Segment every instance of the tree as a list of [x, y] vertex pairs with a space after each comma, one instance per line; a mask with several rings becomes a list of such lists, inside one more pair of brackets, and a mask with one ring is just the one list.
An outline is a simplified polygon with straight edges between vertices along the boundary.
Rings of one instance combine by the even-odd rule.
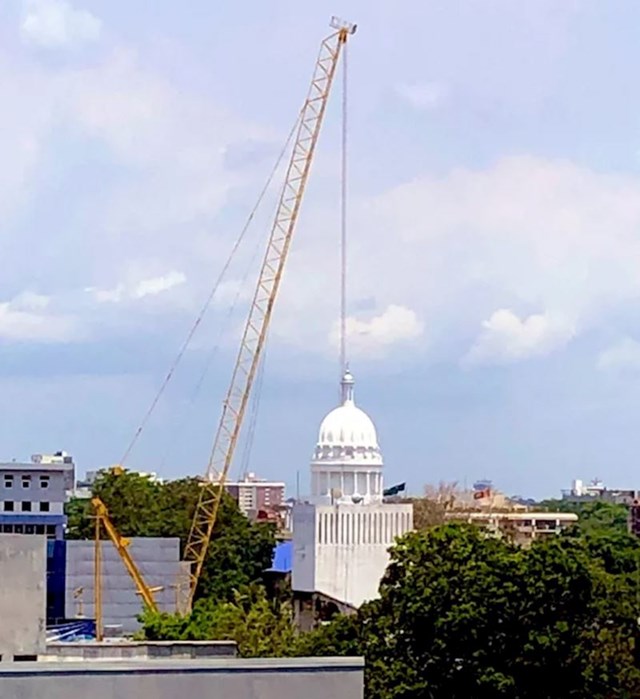
[[190, 616], [182, 617], [178, 615], [145, 611], [141, 617], [145, 639], [151, 640], [232, 640], [237, 643], [239, 654], [243, 657], [280, 657], [290, 654], [294, 641], [294, 634], [290, 604], [276, 604], [267, 599], [264, 588], [252, 584], [235, 591], [232, 600], [220, 602], [211, 598], [198, 600]]
[[548, 499], [540, 502], [538, 508], [545, 511], [570, 512], [578, 515], [578, 526], [583, 532], [596, 531], [601, 531], [609, 533], [613, 530], [623, 533], [628, 532], [628, 521], [629, 511], [627, 505], [599, 500], [577, 502], [566, 500]]
[[638, 671], [634, 659], [637, 628], [630, 577], [612, 573], [594, 554], [587, 540], [573, 535], [537, 541], [527, 550], [467, 526], [450, 524], [404, 536], [392, 550], [390, 564], [380, 586], [380, 598], [362, 606], [355, 618], [331, 623], [300, 641], [299, 650], [326, 655], [362, 653], [366, 659], [367, 698], [374, 699], [425, 699], [481, 697], [503, 697], [523, 699], [627, 696], [640, 689]]
[[[119, 474], [104, 470], [93, 485], [93, 493], [105, 502], [114, 525], [123, 536], [179, 537], [183, 553], [193, 516], [200, 492], [201, 482], [193, 477], [161, 483], [135, 473], [127, 472]], [[198, 588], [197, 597], [213, 597], [217, 600], [232, 600], [235, 590], [260, 580], [263, 571], [270, 566], [275, 542], [275, 530], [272, 524], [250, 522], [239, 510], [234, 500], [224, 493]], [[91, 539], [95, 535], [90, 502], [73, 498], [67, 506], [69, 538]]]
[[424, 486], [424, 497], [403, 499], [403, 501], [413, 504], [413, 521], [415, 529], [421, 530], [445, 523], [447, 512], [453, 509], [460, 496], [460, 491], [456, 482], [449, 483], [442, 481], [436, 486], [429, 484]]

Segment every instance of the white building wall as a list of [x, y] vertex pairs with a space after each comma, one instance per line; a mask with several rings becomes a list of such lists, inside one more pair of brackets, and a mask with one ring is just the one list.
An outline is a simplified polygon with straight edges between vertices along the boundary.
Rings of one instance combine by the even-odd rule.
[[395, 540], [413, 528], [413, 514], [411, 505], [393, 504], [339, 504], [335, 505], [295, 505], [294, 510], [294, 558], [292, 576], [293, 591], [319, 592], [356, 607], [378, 595], [378, 586], [389, 562], [388, 550]]

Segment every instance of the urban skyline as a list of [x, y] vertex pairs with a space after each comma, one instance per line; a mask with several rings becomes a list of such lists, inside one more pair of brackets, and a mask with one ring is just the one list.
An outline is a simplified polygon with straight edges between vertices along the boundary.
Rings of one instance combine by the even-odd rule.
[[[637, 282], [640, 189], [633, 59], [639, 51], [631, 34], [640, 9], [628, 1], [625, 12], [589, 3], [557, 3], [545, 0], [534, 5], [501, 2], [457, 8], [405, 3], [402, 13], [362, 2], [344, 2], [335, 10], [361, 26], [350, 56], [349, 348], [360, 401], [378, 427], [388, 482], [405, 479], [414, 492], [427, 482], [489, 477], [510, 492], [541, 496], [564, 488], [573, 477], [599, 474], [612, 483], [636, 487], [635, 460], [640, 445], [635, 424], [640, 405]], [[326, 22], [325, 11], [283, 1], [218, 8], [197, 0], [189, 14], [162, 0], [151, 9], [86, 3], [8, 1], [0, 9], [0, 100], [14, 107], [0, 116], [2, 231], [6, 271], [0, 287], [0, 390], [11, 409], [0, 427], [4, 459], [64, 447], [87, 466], [118, 462], [193, 321], [285, 138], [309, 77], [309, 63]], [[306, 473], [321, 419], [337, 401], [339, 108], [334, 99], [274, 318], [250, 469], [295, 487], [296, 472]], [[243, 280], [269, 219], [268, 206], [258, 219], [191, 351], [127, 465], [173, 477], [203, 473], [247, 300]], [[220, 347], [194, 404], [190, 397], [214, 346]], [[240, 295], [230, 321], [227, 308]]]

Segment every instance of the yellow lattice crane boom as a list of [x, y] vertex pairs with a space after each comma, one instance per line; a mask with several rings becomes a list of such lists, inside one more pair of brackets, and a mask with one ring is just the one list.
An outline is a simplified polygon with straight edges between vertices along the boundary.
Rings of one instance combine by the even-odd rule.
[[355, 32], [355, 25], [344, 23], [334, 17], [330, 24], [336, 31], [322, 41], [308, 94], [302, 109], [295, 141], [262, 266], [228, 390], [214, 441], [207, 471], [207, 480], [201, 490], [184, 555], [185, 560], [192, 563], [187, 607], [191, 608], [216, 520], [225, 482], [234, 454], [252, 386], [266, 337], [274, 305], [298, 216], [322, 122], [341, 51], [349, 36]]
[[[128, 548], [130, 544], [129, 539], [120, 535], [110, 519], [107, 507], [99, 497], [95, 497], [91, 500], [96, 516], [96, 560], [99, 561], [99, 542], [101, 526], [105, 530], [121, 558], [126, 569], [135, 583], [138, 593], [142, 598], [146, 606], [152, 611], [157, 612], [158, 608], [152, 593], [162, 588], [152, 588], [148, 586], [130, 554]], [[97, 599], [101, 599], [100, 565], [96, 564], [95, 575], [96, 579], [95, 590]]]

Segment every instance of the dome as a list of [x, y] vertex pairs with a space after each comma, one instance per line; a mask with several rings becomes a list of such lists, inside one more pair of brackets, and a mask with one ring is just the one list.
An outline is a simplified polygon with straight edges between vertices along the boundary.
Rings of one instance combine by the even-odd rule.
[[370, 417], [362, 410], [355, 405], [353, 394], [354, 379], [348, 370], [344, 375], [341, 383], [342, 389], [342, 404], [331, 411], [323, 420], [321, 424], [314, 459], [322, 461], [327, 460], [342, 460], [348, 463], [354, 460], [382, 463], [377, 437], [376, 429]]
[[366, 413], [355, 405], [352, 401], [348, 401], [331, 411], [322, 421], [319, 432], [318, 446], [332, 446], [349, 447], [378, 448], [376, 429], [372, 421]]
[[342, 396], [341, 404], [326, 415], [320, 427], [318, 440], [311, 463], [312, 496], [319, 502], [340, 502], [354, 504], [381, 502], [383, 489], [383, 461], [377, 438], [376, 429], [370, 417], [354, 404], [354, 380], [348, 369], [341, 380]]

